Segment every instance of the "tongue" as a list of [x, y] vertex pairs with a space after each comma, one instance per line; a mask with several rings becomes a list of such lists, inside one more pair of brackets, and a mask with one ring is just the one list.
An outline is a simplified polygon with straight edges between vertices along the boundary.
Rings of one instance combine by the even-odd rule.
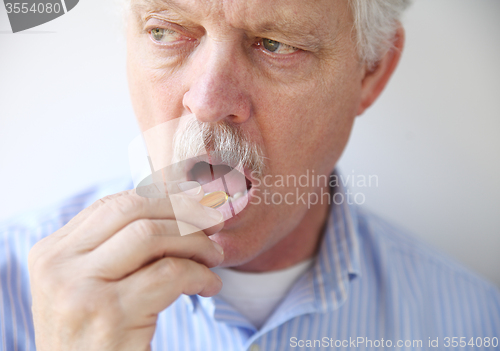
[[[196, 181], [201, 184], [206, 194], [207, 193], [215, 191], [223, 191], [228, 192], [231, 197], [238, 192], [243, 192], [247, 189], [246, 179], [242, 173], [226, 165], [214, 165], [212, 166], [205, 162], [199, 162], [192, 168], [191, 173], [192, 180]], [[224, 187], [224, 182], [226, 183], [226, 187]]]

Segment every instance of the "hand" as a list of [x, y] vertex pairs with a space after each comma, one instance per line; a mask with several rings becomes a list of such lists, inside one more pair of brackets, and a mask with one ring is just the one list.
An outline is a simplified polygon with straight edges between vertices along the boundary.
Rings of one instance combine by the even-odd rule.
[[[207, 237], [221, 230], [223, 226], [222, 215], [219, 211], [203, 206], [197, 202], [204, 196], [200, 186], [200, 193], [193, 195], [182, 194], [177, 195], [175, 213], [175, 218], [170, 198], [148, 198], [137, 195], [135, 190], [122, 192], [99, 200], [81, 212], [64, 227], [37, 243], [29, 253], [29, 268], [33, 303], [32, 307], [35, 329], [37, 351], [114, 350], [150, 350], [150, 343], [155, 331], [158, 314], [176, 300], [181, 294], [211, 296], [218, 293], [222, 285], [219, 277], [207, 268], [219, 265], [223, 260], [222, 248]], [[194, 233], [184, 236], [179, 235], [179, 222]], [[208, 228], [202, 231], [198, 228]]]

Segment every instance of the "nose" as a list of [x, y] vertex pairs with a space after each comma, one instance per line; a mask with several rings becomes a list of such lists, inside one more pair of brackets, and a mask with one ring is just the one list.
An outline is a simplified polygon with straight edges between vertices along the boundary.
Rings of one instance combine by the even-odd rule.
[[231, 44], [226, 42], [219, 42], [208, 39], [199, 45], [189, 65], [190, 72], [187, 81], [187, 90], [183, 98], [184, 108], [195, 115], [200, 122], [217, 122], [225, 119], [233, 123], [242, 123], [248, 120], [251, 114], [251, 104], [248, 93], [244, 91], [245, 82], [247, 75], [244, 65], [244, 58], [237, 55], [236, 50], [231, 49]]

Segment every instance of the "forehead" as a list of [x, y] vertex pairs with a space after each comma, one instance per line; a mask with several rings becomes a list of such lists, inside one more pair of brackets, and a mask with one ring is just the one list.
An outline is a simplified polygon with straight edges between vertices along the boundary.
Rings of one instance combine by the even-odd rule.
[[283, 30], [290, 28], [301, 30], [305, 34], [326, 35], [330, 34], [341, 26], [342, 22], [348, 22], [351, 16], [347, 0], [131, 0], [134, 12], [154, 12], [163, 11], [174, 12], [195, 21], [212, 20], [220, 24], [255, 32], [272, 31], [279, 27]]

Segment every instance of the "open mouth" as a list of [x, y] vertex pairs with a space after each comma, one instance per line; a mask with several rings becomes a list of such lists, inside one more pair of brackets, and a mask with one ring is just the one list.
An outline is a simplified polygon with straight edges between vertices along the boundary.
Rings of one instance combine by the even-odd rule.
[[187, 173], [188, 180], [195, 181], [201, 184], [205, 193], [209, 193], [217, 191], [224, 191], [229, 197], [230, 203], [246, 196], [252, 187], [252, 181], [244, 174], [247, 173], [243, 167], [239, 166], [234, 167], [223, 163], [214, 163], [214, 164], [204, 161], [200, 161], [195, 163]]

